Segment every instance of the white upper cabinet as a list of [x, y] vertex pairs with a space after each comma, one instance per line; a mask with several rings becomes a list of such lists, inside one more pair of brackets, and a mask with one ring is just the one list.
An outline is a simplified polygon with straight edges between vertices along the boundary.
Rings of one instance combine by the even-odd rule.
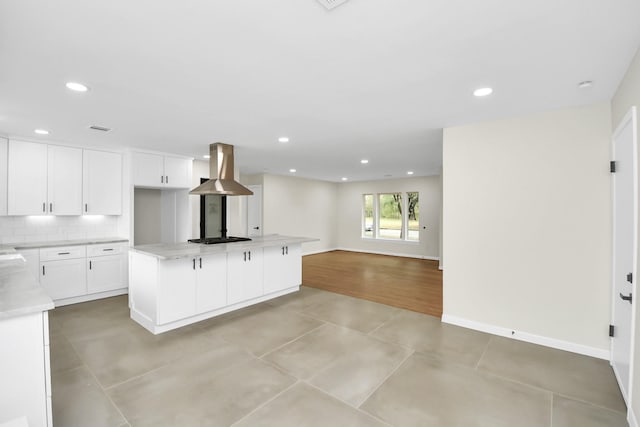
[[164, 157], [160, 155], [144, 153], [133, 153], [133, 160], [132, 164], [133, 172], [133, 182], [135, 186], [146, 187], [160, 187], [164, 185]]
[[8, 215], [44, 215], [48, 213], [47, 200], [47, 145], [43, 144], [10, 140], [8, 146]]
[[164, 156], [165, 186], [173, 188], [191, 188], [192, 184], [192, 160], [178, 157]]
[[0, 205], [0, 215], [7, 215], [7, 180], [8, 176], [7, 171], [8, 161], [7, 157], [8, 151], [8, 142], [5, 138], [0, 138]]
[[92, 150], [83, 150], [83, 213], [88, 214], [111, 215], [121, 215], [122, 211], [122, 155], [117, 153]]
[[82, 171], [83, 156], [82, 149], [76, 148], [48, 145], [48, 166], [47, 170], [48, 180], [48, 203], [46, 207], [48, 213], [56, 215], [81, 215], [82, 211]]
[[133, 185], [139, 187], [162, 188], [191, 188], [192, 161], [191, 159], [148, 153], [143, 153], [135, 152], [133, 155], [132, 167], [133, 171]]

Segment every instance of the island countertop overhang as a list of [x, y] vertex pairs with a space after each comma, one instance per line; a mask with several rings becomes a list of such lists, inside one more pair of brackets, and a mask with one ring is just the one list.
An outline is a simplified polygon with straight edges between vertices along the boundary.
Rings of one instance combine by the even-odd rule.
[[168, 260], [210, 255], [275, 246], [284, 246], [318, 241], [320, 240], [316, 238], [276, 235], [269, 235], [265, 236], [253, 237], [251, 241], [247, 241], [216, 244], [185, 243], [165, 244], [152, 244], [129, 247], [130, 251], [151, 256], [163, 260]]

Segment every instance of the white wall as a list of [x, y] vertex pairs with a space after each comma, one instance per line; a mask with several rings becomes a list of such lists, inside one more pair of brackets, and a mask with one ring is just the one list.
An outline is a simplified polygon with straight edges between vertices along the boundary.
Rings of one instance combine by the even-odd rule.
[[549, 112], [519, 118], [445, 129], [443, 161], [444, 255], [446, 259], [443, 290], [443, 320], [475, 327], [485, 325], [517, 331], [515, 336], [531, 340], [541, 336], [547, 344], [607, 358], [609, 348], [608, 327], [610, 316], [611, 223], [610, 175], [608, 169], [611, 129], [609, 103], [586, 107]]
[[[338, 183], [337, 200], [337, 243], [339, 248], [359, 251], [418, 257], [425, 257], [435, 259], [439, 258], [440, 212], [441, 198], [440, 177], [435, 175], [430, 177], [422, 177], [349, 183]], [[414, 192], [419, 191], [420, 231], [420, 243], [362, 238], [362, 194], [390, 193], [395, 192]]]
[[[612, 101], [612, 118], [613, 130], [617, 127], [632, 105], [640, 108], [640, 49], [636, 54], [630, 67], [625, 77], [621, 83]], [[640, 416], [640, 308], [640, 304], [635, 304], [636, 312], [635, 345], [633, 366], [634, 364], [634, 368], [632, 380], [632, 398], [631, 407], [636, 419]], [[640, 165], [640, 158], [637, 163]], [[640, 258], [637, 263], [640, 265]], [[637, 142], [640, 146], [640, 141]]]
[[328, 182], [273, 175], [263, 175], [263, 226], [264, 234], [276, 234], [317, 238], [319, 242], [307, 243], [303, 244], [303, 253], [309, 253], [329, 250], [336, 247], [337, 226], [336, 209], [337, 184]]

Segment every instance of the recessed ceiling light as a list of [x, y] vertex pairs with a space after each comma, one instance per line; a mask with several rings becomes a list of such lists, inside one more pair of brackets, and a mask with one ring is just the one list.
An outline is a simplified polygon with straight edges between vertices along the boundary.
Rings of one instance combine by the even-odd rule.
[[584, 89], [589, 88], [593, 86], [593, 81], [583, 81], [579, 83], [578, 86], [580, 89]]
[[342, 181], [346, 181], [349, 179], [346, 177], [342, 177], [341, 179]]
[[296, 171], [296, 169], [290, 169], [289, 172], [291, 173], [295, 173]]
[[413, 171], [409, 171], [408, 170], [407, 175], [412, 175], [415, 173]]
[[203, 158], [208, 159], [210, 159], [210, 155], [203, 155]]
[[366, 159], [362, 159], [360, 162], [362, 163], [360, 164], [368, 164], [369, 162], [370, 161]]
[[281, 143], [287, 143], [289, 142], [289, 138], [287, 137], [281, 137], [277, 140]]
[[66, 85], [67, 88], [73, 91], [80, 92], [87, 92], [89, 88], [85, 85], [77, 82], [67, 82]]
[[40, 129], [36, 129], [33, 131], [37, 134], [42, 135], [48, 135], [49, 133], [49, 131], [48, 130]]
[[474, 96], [478, 97], [482, 97], [490, 95], [493, 91], [493, 89], [488, 87], [484, 87], [486, 88], [481, 88], [477, 89], [473, 92]]

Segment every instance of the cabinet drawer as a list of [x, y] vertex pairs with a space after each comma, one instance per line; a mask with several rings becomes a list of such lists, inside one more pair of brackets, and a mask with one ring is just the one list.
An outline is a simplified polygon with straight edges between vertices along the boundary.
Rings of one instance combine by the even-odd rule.
[[69, 259], [82, 258], [86, 257], [86, 246], [67, 246], [65, 247], [60, 247], [44, 248], [40, 249], [40, 262], [52, 261], [59, 260]]
[[87, 251], [87, 257], [93, 257], [113, 255], [117, 255], [122, 254], [127, 252], [127, 245], [122, 243], [112, 243], [108, 244], [89, 245], [86, 247]]

